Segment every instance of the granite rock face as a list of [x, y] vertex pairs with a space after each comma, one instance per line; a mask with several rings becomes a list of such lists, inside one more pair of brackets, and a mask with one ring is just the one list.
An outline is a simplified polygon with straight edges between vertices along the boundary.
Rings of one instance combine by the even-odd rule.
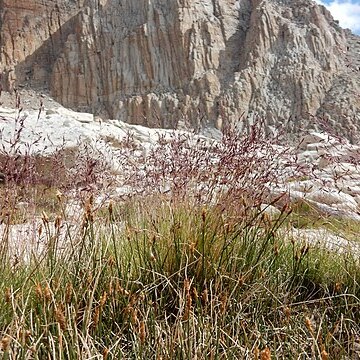
[[27, 1], [19, 0], [2, 0], [0, 3], [0, 13], [1, 17], [0, 26], [0, 44], [1, 50], [0, 55], [1, 63], [0, 67], [1, 73], [1, 85], [4, 90], [12, 91], [15, 88], [27, 84], [39, 88], [48, 88], [50, 85], [50, 80], [52, 72], [52, 68], [57, 57], [60, 56], [61, 49], [58, 45], [65, 42], [67, 38], [73, 31], [74, 27], [67, 24], [79, 10], [75, 0], [58, 0], [54, 1], [32, 0]]
[[225, 124], [239, 122], [241, 127], [247, 127], [257, 115], [265, 119], [269, 130], [286, 123], [290, 132], [313, 126], [314, 115], [323, 118], [338, 131], [350, 138], [360, 129], [360, 38], [340, 28], [326, 9], [309, 0], [71, 0], [41, 0], [4, 0], [0, 3], [1, 19], [1, 67], [3, 88], [9, 90], [23, 86], [49, 91], [54, 98], [65, 106], [78, 110], [91, 112], [135, 124], [168, 128], [198, 128], [205, 125], [221, 128]]

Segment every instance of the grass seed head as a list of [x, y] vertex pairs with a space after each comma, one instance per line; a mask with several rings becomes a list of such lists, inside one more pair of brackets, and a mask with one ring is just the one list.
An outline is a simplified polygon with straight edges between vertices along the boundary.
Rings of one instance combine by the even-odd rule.
[[42, 287], [40, 283], [37, 283], [36, 288], [35, 286], [35, 290], [36, 296], [39, 298], [37, 299], [42, 299], [43, 295]]
[[195, 251], [196, 245], [196, 243], [194, 242], [190, 242], [188, 246], [189, 248], [190, 254], [193, 255]]
[[146, 339], [146, 328], [145, 323], [144, 321], [140, 321], [139, 326], [139, 338], [141, 343], [144, 344]]
[[43, 290], [44, 297], [47, 302], [50, 302], [51, 300], [51, 290], [48, 284], [46, 284], [45, 288]]
[[204, 289], [201, 295], [201, 298], [204, 305], [206, 305], [208, 302], [209, 301], [208, 296], [208, 290], [206, 289]]
[[321, 352], [321, 360], [327, 360], [329, 359], [329, 355], [324, 348]]
[[98, 325], [100, 317], [100, 307], [98, 306], [94, 309], [93, 318], [93, 326], [95, 329]]
[[105, 290], [100, 300], [100, 307], [102, 308], [106, 302], [107, 298], [108, 295], [106, 291]]
[[274, 255], [277, 256], [278, 256], [279, 252], [279, 249], [277, 244], [274, 244], [274, 250], [273, 248], [274, 252]]
[[312, 322], [307, 316], [305, 319], [305, 324], [307, 328], [312, 335], [314, 335], [314, 330]]
[[197, 289], [194, 287], [192, 289], [192, 294], [195, 301], [197, 301], [199, 297]]
[[110, 268], [113, 268], [114, 267], [116, 263], [115, 259], [113, 255], [110, 255], [108, 259], [107, 264]]
[[1, 350], [5, 352], [8, 351], [11, 341], [10, 337], [8, 336], [4, 336], [1, 341], [0, 343], [1, 347]]
[[55, 227], [56, 229], [60, 229], [62, 220], [61, 217], [62, 216], [57, 216], [55, 220]]
[[254, 352], [254, 358], [255, 360], [259, 360], [259, 357], [260, 351], [258, 347], [255, 347]]
[[85, 206], [85, 210], [84, 215], [85, 219], [83, 220], [93, 222], [93, 208], [94, 198], [92, 194], [91, 194], [88, 200], [86, 201]]
[[223, 314], [226, 312], [228, 299], [227, 294], [223, 293], [220, 298], [220, 313]]
[[60, 327], [62, 331], [65, 331], [66, 327], [66, 321], [63, 309], [63, 307], [60, 303], [60, 305], [56, 306], [55, 313], [55, 318], [57, 322], [58, 322]]
[[205, 222], [206, 218], [206, 211], [204, 208], [202, 211], [201, 217], [202, 215], [202, 221]]
[[103, 360], [107, 360], [109, 353], [110, 352], [108, 348], [104, 348], [103, 353], [102, 351]]
[[191, 308], [192, 304], [192, 298], [190, 294], [191, 293], [187, 294], [186, 299], [186, 311], [189, 312]]
[[111, 279], [108, 285], [108, 293], [110, 297], [112, 297], [114, 293], [113, 281]]
[[70, 304], [72, 299], [73, 288], [71, 283], [67, 283], [66, 287], [65, 296], [65, 302], [68, 304]]
[[18, 337], [23, 344], [24, 340], [25, 342], [29, 339], [31, 335], [31, 331], [30, 330], [26, 330], [20, 329], [18, 336]]
[[261, 351], [260, 356], [260, 360], [271, 360], [271, 352], [269, 348], [267, 346], [265, 349]]
[[130, 306], [129, 310], [131, 318], [132, 325], [133, 324], [137, 324], [139, 322], [138, 315], [138, 310], [135, 308], [131, 306]]
[[284, 313], [288, 322], [289, 318], [290, 320], [291, 314], [291, 309], [289, 307], [285, 307], [284, 309]]
[[6, 303], [10, 303], [11, 301], [11, 290], [8, 286], [5, 290], [5, 301]]
[[189, 293], [190, 289], [190, 283], [189, 279], [186, 278], [184, 281], [184, 289], [187, 294]]

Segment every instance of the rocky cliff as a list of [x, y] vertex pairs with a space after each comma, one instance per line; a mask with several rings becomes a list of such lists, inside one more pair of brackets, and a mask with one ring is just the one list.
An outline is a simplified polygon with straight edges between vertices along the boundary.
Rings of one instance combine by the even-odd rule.
[[257, 114], [266, 120], [269, 129], [287, 123], [290, 131], [311, 126], [314, 116], [320, 116], [349, 137], [360, 128], [360, 38], [340, 28], [326, 9], [309, 0], [81, 0], [1, 0], [0, 4], [1, 18], [0, 45], [2, 85], [6, 90], [24, 86], [49, 91], [56, 100], [73, 109], [84, 110], [133, 123], [157, 127], [197, 127], [207, 125], [221, 128], [225, 122], [237, 122], [241, 118], [241, 126], [247, 126]]

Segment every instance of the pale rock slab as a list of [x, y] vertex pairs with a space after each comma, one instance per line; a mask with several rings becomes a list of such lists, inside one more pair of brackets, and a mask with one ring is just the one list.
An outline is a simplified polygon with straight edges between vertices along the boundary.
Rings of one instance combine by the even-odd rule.
[[273, 219], [277, 219], [281, 214], [281, 211], [274, 206], [272, 205], [265, 204], [261, 204], [260, 209], [262, 212], [268, 215], [269, 215], [269, 217]]
[[350, 241], [345, 238], [335, 234], [325, 229], [298, 229], [294, 228], [291, 232], [291, 236], [294, 240], [298, 241], [302, 241], [312, 246], [315, 246], [327, 249], [341, 254], [346, 253], [352, 254], [354, 258], [358, 257], [360, 254], [360, 245], [354, 242]]
[[348, 194], [328, 188], [321, 188], [311, 192], [306, 195], [306, 198], [309, 200], [328, 205], [333, 205], [346, 204], [350, 210], [355, 211], [357, 207], [356, 203], [352, 196]]

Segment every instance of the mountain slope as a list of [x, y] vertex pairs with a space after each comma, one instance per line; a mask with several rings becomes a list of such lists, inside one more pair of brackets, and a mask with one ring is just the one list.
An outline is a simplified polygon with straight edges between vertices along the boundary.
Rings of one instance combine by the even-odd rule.
[[20, 1], [3, 0], [0, 4], [1, 16], [1, 57], [2, 83], [5, 90], [24, 85], [37, 89], [48, 89], [52, 96], [65, 106], [133, 123], [156, 127], [198, 127], [208, 125], [220, 128], [227, 122], [237, 122], [242, 117], [242, 126], [248, 126], [256, 114], [265, 119], [269, 129], [286, 123], [290, 132], [313, 126], [313, 116], [320, 116], [341, 133], [351, 138], [360, 127], [360, 54], [360, 38], [340, 28], [326, 9], [309, 0], [165, 0], [100, 0], [75, 1], [63, 0], [57, 2], [29, 0], [25, 9]]

